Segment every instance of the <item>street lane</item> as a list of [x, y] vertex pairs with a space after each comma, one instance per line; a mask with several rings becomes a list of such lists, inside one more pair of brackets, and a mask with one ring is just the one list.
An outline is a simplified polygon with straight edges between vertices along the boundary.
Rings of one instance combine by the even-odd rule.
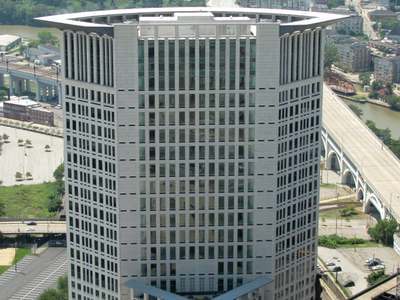
[[[66, 233], [66, 221], [35, 221], [38, 225], [27, 225], [28, 221], [24, 221], [24, 223], [21, 221], [17, 221], [15, 222], [0, 222], [0, 231], [5, 234], [18, 233]], [[28, 228], [32, 228], [35, 230], [27, 231]]]

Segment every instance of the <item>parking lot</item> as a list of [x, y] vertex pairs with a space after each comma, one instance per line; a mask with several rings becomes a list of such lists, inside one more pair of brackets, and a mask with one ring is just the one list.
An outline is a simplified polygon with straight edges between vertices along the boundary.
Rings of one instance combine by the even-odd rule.
[[[324, 247], [318, 247], [318, 255], [325, 263], [330, 262], [334, 262], [336, 266], [340, 266], [343, 271], [338, 273], [338, 281], [342, 284], [347, 281], [351, 280], [355, 282], [355, 286], [347, 289], [351, 295], [359, 292], [366, 288], [367, 288], [367, 282], [365, 278], [372, 272], [365, 262], [367, 259], [375, 257], [380, 263], [386, 267], [386, 274], [392, 274], [395, 270], [399, 262], [399, 257], [392, 248], [384, 247], [356, 248], [356, 252], [353, 248], [329, 249]], [[330, 266], [329, 269], [331, 269], [335, 266]]]

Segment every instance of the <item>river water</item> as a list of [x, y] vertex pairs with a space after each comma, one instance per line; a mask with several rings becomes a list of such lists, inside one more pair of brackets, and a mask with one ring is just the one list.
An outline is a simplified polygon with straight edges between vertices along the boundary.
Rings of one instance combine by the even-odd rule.
[[60, 33], [59, 29], [54, 28], [42, 27], [34, 27], [19, 25], [1, 25], [0, 28], [0, 34], [9, 34], [19, 36], [24, 38], [37, 39], [37, 35], [39, 31], [46, 30], [51, 32], [51, 33], [59, 38]]
[[373, 120], [376, 124], [377, 128], [384, 129], [388, 128], [391, 130], [392, 138], [395, 139], [400, 139], [400, 112], [392, 110], [388, 108], [373, 104], [369, 103], [361, 103], [349, 100], [342, 99], [347, 105], [352, 104], [357, 106], [363, 110], [363, 114], [362, 119], [364, 123], [368, 120]]

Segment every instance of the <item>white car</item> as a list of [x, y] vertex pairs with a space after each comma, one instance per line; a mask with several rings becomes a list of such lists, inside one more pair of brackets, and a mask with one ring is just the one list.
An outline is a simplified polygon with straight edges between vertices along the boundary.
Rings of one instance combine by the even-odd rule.
[[368, 259], [364, 262], [367, 264], [373, 261], [373, 260], [377, 260], [375, 258], [372, 258]]
[[330, 262], [326, 263], [326, 266], [335, 266], [335, 263], [333, 262]]
[[33, 227], [29, 227], [25, 230], [28, 231], [33, 231], [36, 229]]
[[385, 269], [385, 266], [383, 265], [379, 265], [372, 267], [373, 272], [374, 271], [381, 270]]

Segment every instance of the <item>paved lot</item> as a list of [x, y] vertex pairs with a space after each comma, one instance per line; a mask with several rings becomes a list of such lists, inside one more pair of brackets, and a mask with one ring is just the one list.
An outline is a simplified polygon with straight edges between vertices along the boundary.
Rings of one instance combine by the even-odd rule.
[[[54, 170], [63, 162], [63, 140], [60, 138], [33, 132], [4, 126], [0, 126], [0, 135], [6, 134], [9, 135], [9, 142], [4, 144], [0, 153], [0, 168], [1, 172], [0, 177], [4, 186], [9, 186], [17, 184], [36, 184], [45, 181], [54, 181], [53, 174]], [[17, 172], [24, 173], [29, 172], [33, 175], [33, 180], [16, 181], [14, 176]], [[18, 139], [24, 140], [29, 139], [32, 143], [32, 148], [19, 147], [17, 143]], [[44, 147], [50, 145], [50, 152], [45, 152]]]
[[357, 248], [355, 253], [353, 248], [331, 249], [323, 247], [318, 247], [318, 256], [325, 262], [329, 262], [333, 261], [337, 266], [341, 266], [342, 270], [338, 275], [338, 281], [343, 284], [345, 282], [352, 279], [355, 283], [355, 287], [348, 288], [348, 290], [352, 295], [359, 292], [367, 287], [367, 283], [365, 277], [367, 277], [370, 272], [369, 268], [365, 264], [365, 260], [374, 257], [380, 260], [381, 263], [386, 266], [386, 274], [392, 274], [399, 261], [399, 257], [392, 248], [384, 247]]
[[[356, 236], [357, 238], [370, 239], [370, 237], [367, 231], [367, 220], [352, 220], [348, 222], [339, 219], [337, 223], [337, 230], [336, 227], [336, 220], [327, 219], [323, 225], [320, 219], [319, 231], [318, 234], [321, 235], [326, 235], [326, 236], [334, 234], [348, 238], [353, 238]], [[372, 225], [376, 224], [376, 220], [374, 218]]]
[[[18, 272], [4, 283], [2, 288], [0, 285], [0, 300], [32, 300], [37, 299], [40, 294], [45, 290], [49, 288], [55, 288], [59, 277], [67, 275], [67, 252], [65, 248], [50, 248], [41, 255], [27, 265], [22, 267], [20, 263], [18, 265]], [[1, 284], [3, 276], [9, 271], [0, 276], [0, 284]]]

